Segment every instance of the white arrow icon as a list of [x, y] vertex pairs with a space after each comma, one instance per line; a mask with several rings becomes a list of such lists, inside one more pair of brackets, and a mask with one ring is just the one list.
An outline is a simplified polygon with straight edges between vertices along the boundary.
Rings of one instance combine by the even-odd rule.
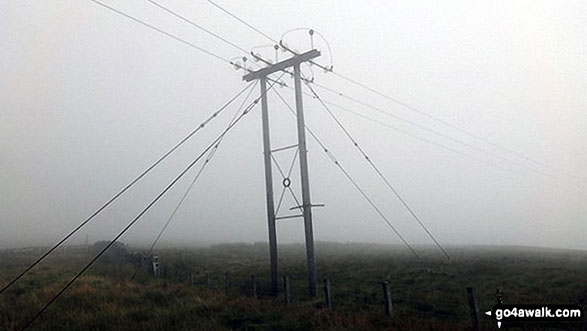
[[[491, 311], [486, 311], [485, 314], [489, 316], [492, 316], [492, 311], [490, 310]], [[501, 321], [497, 321], [497, 324], [498, 328], [502, 328], [501, 327], [502, 322]]]

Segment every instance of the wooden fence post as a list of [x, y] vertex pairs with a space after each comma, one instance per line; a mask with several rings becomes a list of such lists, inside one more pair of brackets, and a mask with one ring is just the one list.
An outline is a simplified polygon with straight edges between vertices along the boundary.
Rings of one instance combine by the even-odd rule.
[[251, 290], [253, 298], [257, 299], [258, 298], [257, 291], [257, 281], [255, 275], [251, 275]]
[[289, 277], [284, 275], [283, 277], [284, 287], [284, 295], [285, 303], [289, 305], [290, 303], [291, 305], [291, 301], [290, 282]]
[[325, 278], [324, 279], [324, 290], [325, 302], [325, 306], [327, 309], [331, 309], [332, 307], [331, 296], [331, 292], [330, 283], [329, 279]]
[[227, 289], [231, 287], [231, 277], [229, 273], [227, 273], [229, 272], [225, 273], [225, 286]]
[[467, 292], [468, 300], [470, 308], [470, 312], [472, 321], [473, 330], [477, 331], [481, 330], [480, 315], [478, 304], [478, 302], [475, 289], [471, 287], [466, 288]]
[[193, 285], [195, 284], [195, 278], [193, 273], [190, 273], [190, 285], [194, 286]]
[[382, 282], [382, 286], [384, 299], [384, 311], [386, 316], [391, 316], [392, 314], [392, 300], [391, 295], [390, 286], [388, 282]]
[[153, 255], [151, 258], [151, 261], [152, 271], [155, 278], [159, 278], [160, 276], [160, 267], [158, 257], [157, 255]]

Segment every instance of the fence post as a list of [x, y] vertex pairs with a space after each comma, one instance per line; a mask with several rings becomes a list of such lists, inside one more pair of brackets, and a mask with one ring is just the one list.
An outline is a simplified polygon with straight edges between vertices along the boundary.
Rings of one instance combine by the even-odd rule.
[[472, 321], [473, 330], [477, 331], [481, 330], [480, 319], [480, 314], [479, 310], [477, 297], [475, 289], [471, 287], [466, 288], [467, 292], [468, 300], [470, 308], [470, 312]]
[[283, 277], [284, 287], [284, 291], [285, 303], [289, 305], [290, 303], [291, 305], [291, 301], [290, 282], [289, 277], [284, 275]]
[[257, 299], [258, 298], [257, 291], [257, 281], [255, 275], [251, 275], [251, 290], [253, 298]]
[[382, 282], [382, 286], [384, 299], [384, 311], [386, 316], [391, 316], [392, 314], [392, 300], [391, 295], [390, 286], [388, 282]]
[[155, 278], [159, 278], [160, 276], [160, 267], [158, 257], [157, 255], [153, 255], [151, 258], [152, 271]]
[[332, 307], [331, 296], [331, 292], [330, 283], [329, 279], [325, 278], [324, 279], [324, 290], [325, 302], [325, 306], [327, 309], [331, 309]]
[[211, 280], [210, 276], [208, 272], [206, 272], [205, 277], [205, 282], [206, 286], [210, 287], [209, 286], [211, 285]]
[[229, 273], [227, 273], [229, 272], [225, 273], [225, 286], [227, 289], [231, 287], [231, 277]]
[[194, 286], [193, 285], [195, 284], [195, 280], [194, 273], [190, 273], [190, 285]]

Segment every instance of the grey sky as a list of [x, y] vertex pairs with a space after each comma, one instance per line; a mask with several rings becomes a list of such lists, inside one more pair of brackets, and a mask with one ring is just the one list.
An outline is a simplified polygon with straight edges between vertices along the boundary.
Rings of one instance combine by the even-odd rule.
[[[235, 2], [217, 2], [278, 40], [284, 31], [299, 27], [313, 27], [329, 41], [335, 70], [446, 121], [535, 160], [549, 164], [548, 169], [447, 127], [318, 69], [313, 70], [317, 82], [470, 145], [473, 149], [414, 127], [317, 88], [323, 98], [468, 155], [451, 152], [338, 109], [331, 108], [442, 243], [529, 245], [585, 249], [587, 168], [587, 4], [582, 1], [383, 1], [359, 2], [323, 1]], [[128, 20], [89, 1], [7, 1], [0, 14], [0, 248], [53, 243], [125, 185], [244, 86], [240, 72], [218, 60]], [[266, 229], [260, 115], [257, 108], [228, 136], [161, 242], [199, 243], [266, 240]], [[310, 172], [313, 200], [327, 206], [314, 212], [316, 240], [400, 243], [313, 141], [309, 142]], [[112, 237], [220, 132], [236, 109], [232, 108], [74, 238], [73, 243]], [[305, 97], [307, 121], [409, 241], [420, 245], [431, 242], [357, 153], [317, 102]], [[161, 0], [161, 3], [247, 49], [270, 42], [204, 1]], [[244, 55], [236, 49], [201, 32], [144, 1], [104, 1], [228, 59]], [[192, 171], [122, 239], [134, 243], [153, 239], [194, 175]], [[270, 94], [273, 146], [295, 143], [295, 123], [275, 94]], [[300, 221], [286, 221], [277, 225], [279, 242], [303, 241], [303, 229]], [[287, 44], [300, 50], [309, 49], [309, 39], [303, 30], [286, 35]], [[331, 63], [325, 44], [317, 38], [315, 45], [323, 52], [320, 63]], [[293, 91], [283, 88], [278, 91], [293, 103]], [[285, 153], [278, 158], [286, 168], [291, 155]], [[292, 186], [299, 188], [296, 165]], [[286, 210], [295, 203], [285, 200]], [[274, 53], [260, 49], [268, 57]]]

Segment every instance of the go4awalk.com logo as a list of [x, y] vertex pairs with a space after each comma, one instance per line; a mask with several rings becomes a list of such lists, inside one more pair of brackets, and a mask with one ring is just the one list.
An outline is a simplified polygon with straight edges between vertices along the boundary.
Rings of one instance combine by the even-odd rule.
[[516, 326], [522, 324], [533, 324], [538, 323], [542, 324], [559, 325], [573, 323], [581, 323], [584, 318], [584, 309], [577, 305], [561, 305], [554, 304], [530, 305], [508, 304], [498, 303], [491, 310], [486, 312], [485, 314], [492, 317], [496, 320], [498, 328], [505, 326]]

